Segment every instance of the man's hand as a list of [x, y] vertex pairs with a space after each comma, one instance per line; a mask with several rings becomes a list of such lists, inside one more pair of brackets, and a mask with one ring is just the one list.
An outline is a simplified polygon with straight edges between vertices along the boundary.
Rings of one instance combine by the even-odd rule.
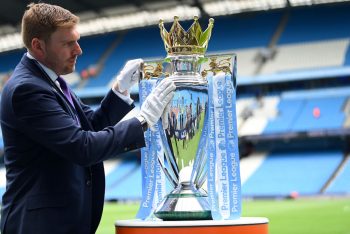
[[167, 128], [168, 123], [167, 112], [170, 108], [170, 102], [174, 95], [174, 91], [176, 87], [173, 81], [169, 78], [165, 78], [157, 85], [147, 97], [141, 107], [140, 114], [146, 121], [151, 130], [154, 130], [153, 126], [157, 123], [161, 116], [162, 118], [163, 128]]
[[113, 87], [114, 90], [124, 94], [125, 92], [129, 93], [129, 89], [135, 84], [139, 81], [141, 70], [141, 65], [144, 61], [141, 59], [133, 59], [135, 60], [130, 60], [126, 63], [124, 67], [118, 75], [114, 84]]

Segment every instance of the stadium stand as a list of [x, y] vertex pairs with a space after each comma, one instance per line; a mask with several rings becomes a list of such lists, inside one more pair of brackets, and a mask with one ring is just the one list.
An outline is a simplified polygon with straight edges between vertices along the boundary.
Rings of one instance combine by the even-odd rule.
[[346, 51], [346, 52], [343, 66], [347, 66], [350, 65], [350, 45], [349, 43]]
[[316, 130], [324, 129], [337, 128], [341, 128], [343, 124], [345, 115], [342, 111], [342, 107], [344, 103], [345, 99], [344, 97], [334, 97], [332, 98], [316, 98], [309, 100], [307, 100], [303, 109], [294, 123], [291, 130], [296, 131]]
[[250, 197], [270, 197], [279, 196], [284, 197], [289, 196], [292, 192], [296, 192], [300, 195], [314, 195], [319, 193], [325, 183], [329, 178], [340, 163], [343, 157], [343, 153], [340, 151], [318, 151], [313, 151], [281, 152], [274, 152], [269, 154], [258, 169], [249, 178], [242, 186], [243, 195]]
[[288, 23], [278, 43], [281, 44], [286, 44], [307, 42], [316, 41], [336, 39], [343, 38], [349, 38], [350, 34], [349, 30], [343, 30], [350, 23], [350, 19], [348, 16], [349, 5], [335, 5], [331, 6], [317, 6], [291, 9], [289, 18]]
[[265, 159], [267, 153], [263, 152], [259, 153], [255, 153], [251, 155], [248, 157], [242, 158], [240, 162], [241, 178], [241, 183], [244, 184], [248, 179], [261, 165]]
[[24, 49], [20, 49], [22, 50], [8, 51], [10, 52], [0, 53], [0, 59], [1, 63], [0, 70], [1, 73], [6, 72], [11, 72], [15, 67], [17, 63], [18, 63], [22, 56], [25, 51]]
[[287, 131], [305, 131], [329, 129], [337, 129], [342, 128], [346, 119], [346, 112], [345, 107], [348, 96], [349, 88], [338, 88], [336, 89], [325, 89], [290, 92], [286, 92], [282, 93], [280, 102], [277, 109], [278, 114], [275, 119], [271, 119], [264, 130], [264, 133], [273, 133]]
[[248, 115], [245, 122], [240, 125], [239, 129], [239, 135], [257, 135], [262, 134], [269, 120], [275, 117], [277, 113], [277, 109], [276, 107], [279, 101], [279, 96], [268, 96], [266, 97], [260, 97], [256, 98], [250, 106], [245, 107], [240, 114], [241, 118], [246, 116], [243, 115]]
[[116, 38], [118, 34], [114, 33], [108, 33], [110, 34], [95, 35], [87, 37], [82, 37], [79, 41], [80, 46], [83, 51], [84, 56], [80, 56], [78, 60], [77, 59], [76, 69], [79, 73], [88, 68], [89, 66], [97, 64], [99, 60], [102, 56], [103, 54]]
[[[104, 86], [108, 85], [110, 81], [117, 73], [123, 66], [127, 60], [138, 58], [159, 57], [164, 56], [165, 52], [159, 33], [159, 27], [152, 27], [144, 28], [126, 31], [118, 35], [117, 41], [115, 41], [116, 45], [110, 47], [111, 50], [106, 59], [104, 64], [101, 64], [102, 68], [100, 74], [94, 79], [89, 79], [89, 80], [85, 87], [95, 87]], [[146, 34], [147, 36], [147, 46], [145, 46], [144, 42], [140, 43]]]
[[118, 164], [107, 174], [106, 172], [106, 189], [105, 200], [136, 200], [141, 198], [141, 190], [142, 192], [141, 183], [142, 182], [141, 177], [140, 162], [134, 159], [129, 160], [125, 159], [126, 160], [120, 160]]
[[343, 195], [350, 194], [350, 179], [349, 181], [350, 175], [350, 155], [347, 155], [342, 165], [336, 175], [336, 176], [325, 191], [326, 194], [338, 194]]
[[[243, 195], [247, 197], [285, 197], [294, 192], [304, 195], [320, 195], [349, 194], [350, 160], [344, 154], [349, 151], [350, 105], [350, 31], [346, 29], [350, 22], [350, 4], [334, 4], [323, 6], [301, 7], [271, 11], [251, 12], [228, 16], [215, 17], [215, 26], [208, 49], [208, 54], [223, 52], [227, 53], [234, 52], [238, 55], [237, 123], [240, 142], [249, 144], [252, 148], [241, 161], [241, 175], [243, 187]], [[146, 27], [85, 37], [79, 41], [84, 53], [78, 60], [76, 73], [69, 79], [79, 97], [95, 108], [109, 88], [111, 80], [115, 77], [127, 60], [141, 57], [146, 60], [166, 57], [164, 46], [159, 34], [159, 28], [155, 25]], [[135, 200], [141, 198], [141, 175], [139, 160], [117, 156], [105, 163], [106, 179], [106, 200]], [[23, 54], [23, 49], [0, 54], [0, 89]], [[0, 194], [4, 191], [5, 181], [4, 168], [0, 168]], [[320, 142], [309, 138], [315, 132], [320, 134]], [[283, 141], [285, 149], [269, 147]], [[137, 86], [131, 91], [137, 102]], [[340, 142], [336, 148], [328, 142]], [[327, 130], [332, 130], [335, 135], [328, 136]], [[259, 152], [258, 147], [264, 146], [266, 150]], [[294, 135], [289, 139], [289, 133], [304, 133]], [[249, 141], [250, 136], [260, 137]], [[1, 138], [0, 150], [4, 149]], [[297, 150], [289, 147], [297, 145]], [[276, 136], [271, 141], [270, 136]]]
[[288, 132], [291, 127], [294, 121], [297, 117], [301, 110], [304, 104], [304, 100], [296, 99], [282, 99], [278, 105], [278, 114], [275, 119], [269, 122], [264, 130], [264, 133], [279, 132]]

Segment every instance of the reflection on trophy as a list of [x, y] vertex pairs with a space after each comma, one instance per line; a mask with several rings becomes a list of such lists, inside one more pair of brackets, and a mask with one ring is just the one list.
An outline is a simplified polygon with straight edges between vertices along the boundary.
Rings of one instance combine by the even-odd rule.
[[165, 160], [159, 160], [164, 172], [173, 187], [173, 189], [163, 200], [154, 213], [159, 218], [165, 220], [206, 220], [212, 218], [206, 190], [202, 188], [206, 180], [207, 169], [206, 164], [207, 158], [206, 151], [207, 145], [208, 107], [208, 82], [200, 73], [200, 67], [201, 61], [204, 61], [204, 54], [207, 48], [213, 26], [214, 20], [210, 18], [208, 28], [203, 32], [196, 16], [194, 22], [186, 32], [178, 22], [178, 17], [174, 17], [174, 22], [169, 32], [164, 27], [163, 20], [159, 23], [162, 38], [168, 55], [166, 60], [170, 62], [171, 67], [170, 76], [165, 79], [172, 79], [176, 85], [176, 89], [174, 97], [170, 104], [170, 110], [168, 113], [169, 126], [167, 129], [159, 128], [165, 155]]

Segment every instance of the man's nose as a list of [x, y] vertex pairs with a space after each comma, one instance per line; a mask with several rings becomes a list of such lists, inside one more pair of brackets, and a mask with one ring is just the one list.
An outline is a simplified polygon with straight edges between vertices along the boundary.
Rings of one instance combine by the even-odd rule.
[[76, 42], [75, 49], [74, 51], [77, 56], [78, 54], [78, 56], [82, 54], [83, 52], [78, 42]]

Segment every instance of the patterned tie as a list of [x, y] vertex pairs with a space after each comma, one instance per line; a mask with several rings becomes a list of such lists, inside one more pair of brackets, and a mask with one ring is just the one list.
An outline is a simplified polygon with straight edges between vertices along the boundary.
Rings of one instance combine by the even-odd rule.
[[[56, 80], [59, 85], [60, 88], [65, 96], [73, 107], [75, 109], [74, 103], [73, 102], [72, 97], [66, 82], [65, 81], [62, 77], [58, 76], [58, 78]], [[74, 113], [75, 120], [78, 125], [80, 125], [80, 122], [77, 115], [75, 114]]]

